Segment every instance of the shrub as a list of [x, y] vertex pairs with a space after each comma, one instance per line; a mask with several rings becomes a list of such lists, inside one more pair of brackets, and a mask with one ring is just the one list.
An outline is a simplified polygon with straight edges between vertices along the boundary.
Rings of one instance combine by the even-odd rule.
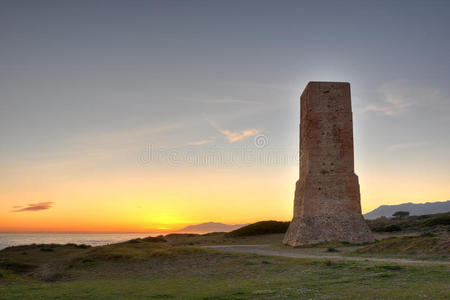
[[142, 241], [146, 242], [159, 243], [165, 243], [168, 241], [162, 236], [158, 236], [156, 237], [147, 237], [142, 239]]
[[435, 237], [436, 235], [434, 233], [430, 232], [425, 232], [420, 235], [422, 237]]
[[408, 217], [410, 213], [407, 211], [398, 211], [396, 212], [395, 212], [392, 216], [400, 218]]
[[279, 233], [285, 233], [290, 223], [291, 222], [269, 221], [262, 221], [260, 222], [254, 223], [240, 228], [236, 230], [230, 232], [225, 235], [228, 237], [232, 237], [249, 236], [266, 234]]
[[328, 252], [338, 252], [340, 251], [335, 248], [331, 247], [326, 250]]
[[422, 226], [427, 226], [446, 225], [450, 225], [450, 214], [445, 214], [447, 215], [442, 215], [426, 220], [422, 223]]
[[24, 273], [29, 272], [38, 267], [35, 265], [24, 263], [13, 261], [1, 261], [0, 263], [0, 267], [4, 268], [5, 269], [10, 270], [17, 273]]
[[390, 232], [400, 231], [401, 229], [402, 228], [398, 225], [394, 224], [390, 225], [389, 225], [384, 228], [385, 229], [381, 231]]
[[402, 266], [396, 265], [381, 265], [383, 266], [379, 266], [379, 268], [387, 270], [402, 270], [403, 268]]
[[62, 281], [64, 277], [64, 274], [60, 273], [55, 273], [51, 274], [44, 278], [44, 281], [49, 282], [53, 282]]
[[163, 236], [151, 237], [152, 236], [144, 238], [139, 238], [133, 239], [128, 241], [128, 243], [141, 243], [145, 242], [156, 243], [164, 243], [168, 242]]
[[45, 248], [41, 248], [40, 251], [47, 252], [52, 252], [55, 250], [53, 248], [47, 247], [43, 247]]

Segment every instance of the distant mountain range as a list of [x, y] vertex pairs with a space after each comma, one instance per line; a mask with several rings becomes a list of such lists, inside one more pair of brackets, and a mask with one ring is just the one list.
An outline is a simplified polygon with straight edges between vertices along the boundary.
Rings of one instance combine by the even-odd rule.
[[176, 232], [185, 233], [199, 233], [220, 232], [227, 232], [235, 230], [249, 224], [240, 224], [230, 225], [221, 223], [211, 222], [206, 222], [208, 223], [203, 223], [194, 225], [190, 225], [186, 227], [176, 231]]
[[405, 203], [397, 205], [383, 205], [368, 213], [364, 214], [365, 219], [375, 219], [383, 216], [388, 217], [392, 217], [392, 214], [398, 211], [408, 211], [412, 215], [421, 215], [450, 212], [450, 200], [446, 201], [440, 202], [412, 203]]
[[[397, 205], [383, 205], [368, 213], [364, 214], [365, 219], [375, 219], [383, 216], [388, 217], [392, 217], [392, 214], [398, 211], [408, 211], [412, 215], [420, 215], [450, 212], [450, 200], [447, 201], [440, 202], [414, 203], [405, 203]], [[236, 224], [232, 225], [214, 222], [203, 223], [194, 225], [190, 225], [175, 231], [179, 233], [198, 233], [200, 234], [214, 232], [229, 232], [240, 228], [249, 224]]]

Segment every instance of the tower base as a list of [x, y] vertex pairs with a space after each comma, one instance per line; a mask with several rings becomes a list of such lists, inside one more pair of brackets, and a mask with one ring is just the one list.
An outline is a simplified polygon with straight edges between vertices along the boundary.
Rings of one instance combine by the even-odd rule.
[[294, 217], [284, 237], [283, 244], [289, 245], [293, 247], [310, 244], [315, 244], [328, 241], [340, 241], [354, 243], [361, 243], [374, 242], [374, 238], [369, 228], [361, 214], [354, 214], [352, 215], [337, 216], [335, 215], [311, 216]]

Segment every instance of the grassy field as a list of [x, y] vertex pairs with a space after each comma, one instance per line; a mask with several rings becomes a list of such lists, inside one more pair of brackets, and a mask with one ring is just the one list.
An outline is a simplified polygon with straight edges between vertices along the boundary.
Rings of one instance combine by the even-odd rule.
[[[152, 240], [139, 240], [99, 247], [88, 247], [72, 245], [38, 245], [15, 247], [0, 251], [0, 299], [77, 299], [84, 298], [107, 299], [115, 298], [126, 299], [290, 299], [419, 299], [423, 298], [446, 299], [450, 293], [449, 266], [405, 265], [385, 263], [341, 261], [322, 259], [317, 260], [259, 256], [246, 254], [233, 254], [197, 247], [202, 244], [230, 243], [235, 244], [266, 242], [277, 243], [281, 238], [280, 234], [233, 238], [226, 237], [220, 233], [200, 236], [177, 235], [168, 237], [169, 243], [156, 242]], [[324, 253], [324, 248], [317, 247], [307, 250]], [[348, 249], [361, 250], [370, 245]]]

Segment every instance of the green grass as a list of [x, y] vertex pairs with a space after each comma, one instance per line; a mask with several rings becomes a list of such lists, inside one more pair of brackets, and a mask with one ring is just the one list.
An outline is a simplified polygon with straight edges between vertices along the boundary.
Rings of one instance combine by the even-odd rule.
[[232, 237], [225, 233], [212, 233], [210, 234], [171, 234], [166, 237], [171, 245], [197, 246], [206, 245], [218, 245], [247, 244], [280, 244], [284, 236], [284, 233], [266, 234], [262, 235], [242, 236], [234, 236]]
[[436, 234], [425, 233], [425, 234], [410, 236], [390, 237], [362, 247], [354, 251], [353, 254], [359, 255], [363, 255], [367, 254], [373, 256], [396, 256], [405, 257], [409, 256], [418, 259], [427, 259], [431, 258], [443, 260], [449, 259], [450, 235], [446, 234], [434, 235]]
[[[441, 267], [415, 267], [366, 263], [336, 262], [328, 263], [321, 261], [273, 258], [266, 258], [244, 255], [238, 255], [231, 257], [221, 257], [221, 253], [215, 253], [220, 257], [209, 266], [202, 264], [198, 267], [190, 270], [185, 268], [157, 276], [148, 275], [137, 278], [128, 278], [115, 272], [103, 279], [98, 278], [92, 279], [79, 278], [74, 280], [50, 283], [38, 282], [17, 282], [1, 286], [0, 299], [37, 299], [60, 298], [74, 299], [87, 298], [105, 299], [118, 298], [136, 299], [140, 298], [159, 299], [256, 299], [302, 298], [365, 299], [399, 299], [416, 298], [419, 293], [434, 299], [445, 299], [450, 291], [448, 285], [448, 269]], [[91, 267], [93, 272], [96, 267]]]
[[[69, 245], [39, 245], [10, 248], [0, 252], [0, 259], [4, 264], [0, 265], [0, 299], [82, 299], [86, 298], [101, 299], [286, 299], [321, 299], [325, 298], [340, 299], [401, 299], [416, 298], [420, 295], [435, 299], [445, 299], [450, 292], [448, 281], [450, 274], [448, 266], [413, 266], [371, 262], [335, 261], [256, 256], [256, 255], [228, 253], [190, 246], [151, 242], [127, 242], [107, 246], [86, 248]], [[21, 264], [34, 266], [29, 269], [21, 269]], [[42, 248], [51, 248], [53, 251], [41, 251]], [[14, 262], [13, 267], [8, 267], [10, 262]]]

